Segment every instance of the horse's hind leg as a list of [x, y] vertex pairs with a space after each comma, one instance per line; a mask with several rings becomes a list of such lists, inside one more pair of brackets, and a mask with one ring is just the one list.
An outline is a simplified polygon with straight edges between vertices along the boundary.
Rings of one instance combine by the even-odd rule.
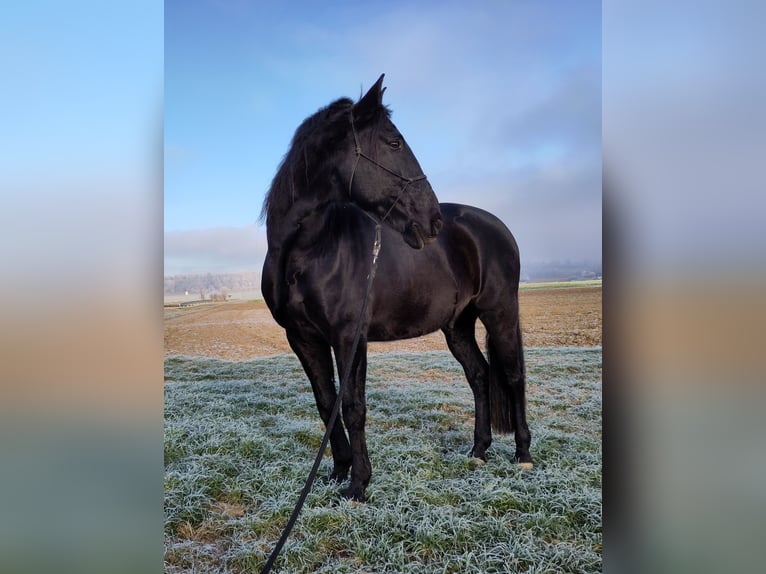
[[[320, 416], [327, 426], [337, 397], [337, 393], [333, 377], [333, 366], [330, 346], [325, 341], [318, 337], [313, 339], [297, 332], [288, 331], [287, 336], [289, 344], [299, 359], [310, 381]], [[334, 466], [330, 479], [340, 482], [346, 479], [352, 460], [351, 449], [341, 419], [337, 417], [330, 439], [331, 448], [334, 462]]]
[[486, 460], [486, 452], [492, 441], [490, 418], [488, 364], [475, 339], [475, 331], [476, 313], [467, 309], [457, 320], [454, 325], [443, 329], [446, 341], [451, 352], [463, 367], [467, 380], [473, 392], [475, 401], [475, 421], [474, 444], [470, 454], [474, 457]]

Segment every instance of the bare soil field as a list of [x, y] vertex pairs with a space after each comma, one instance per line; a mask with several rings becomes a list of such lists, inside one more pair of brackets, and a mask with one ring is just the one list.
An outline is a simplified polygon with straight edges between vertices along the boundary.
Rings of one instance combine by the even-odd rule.
[[[166, 356], [179, 355], [214, 357], [229, 360], [245, 360], [271, 355], [291, 352], [282, 328], [276, 324], [263, 301], [229, 301], [195, 307], [181, 308], [166, 308], [164, 312], [164, 347]], [[519, 291], [523, 337], [525, 347], [601, 346], [602, 312], [602, 287], [532, 289]], [[382, 343], [369, 343], [369, 353], [398, 352], [420, 352], [447, 349], [442, 332], [437, 332], [426, 336], [402, 341]], [[483, 349], [485, 332], [481, 324], [477, 322], [477, 337]]]

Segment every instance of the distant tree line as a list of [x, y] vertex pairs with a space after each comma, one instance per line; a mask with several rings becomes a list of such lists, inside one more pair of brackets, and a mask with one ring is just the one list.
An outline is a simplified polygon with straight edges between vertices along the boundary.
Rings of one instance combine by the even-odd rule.
[[565, 281], [596, 279], [602, 277], [602, 262], [562, 260], [560, 261], [539, 261], [526, 263], [522, 261], [521, 280], [525, 282], [542, 282]]
[[260, 289], [260, 272], [240, 272], [242, 273], [200, 274], [184, 274], [164, 277], [164, 295], [179, 295], [184, 293], [205, 295], [204, 299], [214, 295], [220, 296], [221, 294], [242, 291], [248, 291]]

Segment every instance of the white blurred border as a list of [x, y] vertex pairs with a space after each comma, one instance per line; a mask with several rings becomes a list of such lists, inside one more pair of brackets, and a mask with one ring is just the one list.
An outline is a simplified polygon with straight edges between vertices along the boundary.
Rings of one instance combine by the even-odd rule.
[[0, 572], [120, 572], [159, 571], [162, 567], [162, 400], [162, 172], [163, 2], [100, 3], [77, 0], [69, 3], [33, 2], [5, 7], [0, 25], [0, 65], [4, 87], [0, 102], [0, 188], [3, 192], [0, 216], [0, 379], [2, 386], [0, 408]]
[[642, 2], [608, 1], [603, 3], [603, 119], [604, 197], [607, 221], [605, 240], [605, 388], [610, 387], [604, 413], [621, 412], [620, 424], [606, 424], [605, 477], [617, 465], [622, 482], [607, 485], [605, 508], [605, 563], [608, 571], [667, 572], [748, 572], [762, 569], [759, 542], [766, 532], [761, 518], [766, 510], [763, 481], [766, 476], [766, 452], [753, 437], [764, 436], [764, 372], [762, 325], [766, 316], [763, 293], [766, 285], [765, 197], [763, 160], [766, 155], [766, 68], [762, 63], [765, 5], [757, 2]]

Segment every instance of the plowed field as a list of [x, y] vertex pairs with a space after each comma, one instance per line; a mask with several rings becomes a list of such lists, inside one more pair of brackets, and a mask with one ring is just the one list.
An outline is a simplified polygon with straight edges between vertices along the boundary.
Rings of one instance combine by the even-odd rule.
[[[276, 324], [263, 301], [229, 301], [187, 308], [166, 308], [164, 318], [164, 339], [166, 356], [175, 355], [203, 356], [234, 360], [244, 360], [271, 355], [291, 352], [282, 328]], [[528, 347], [601, 346], [602, 310], [602, 287], [577, 287], [570, 288], [532, 289], [519, 291], [524, 345]], [[441, 331], [426, 336], [397, 342], [369, 344], [369, 353], [394, 352], [417, 352], [447, 349]], [[479, 322], [477, 326], [477, 337], [483, 349], [484, 330]]]

